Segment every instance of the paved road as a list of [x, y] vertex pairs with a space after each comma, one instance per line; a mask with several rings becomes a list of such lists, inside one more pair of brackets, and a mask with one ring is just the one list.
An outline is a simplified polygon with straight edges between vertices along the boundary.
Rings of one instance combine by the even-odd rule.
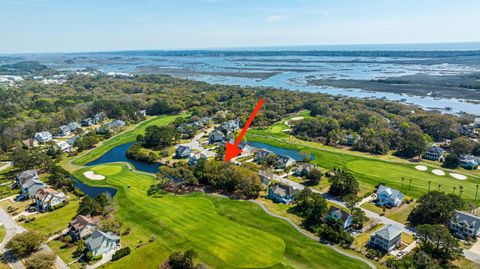
[[[380, 215], [374, 212], [365, 209], [360, 207], [361, 210], [365, 212], [366, 216], [371, 219], [375, 219], [384, 224], [391, 224], [397, 226], [402, 229], [405, 233], [412, 234], [414, 233], [410, 230], [403, 224]], [[306, 187], [301, 184], [283, 177], [278, 176], [273, 174], [270, 174], [275, 180], [298, 189], [302, 190]], [[345, 204], [337, 199], [327, 194], [314, 189], [311, 189], [313, 192], [321, 194], [325, 197], [324, 198], [330, 202], [339, 206], [345, 207]]]
[[210, 150], [206, 149], [201, 145], [200, 140], [205, 134], [206, 133], [207, 135], [211, 133], [214, 129], [215, 128], [210, 128], [206, 130], [205, 130], [194, 136], [190, 142], [183, 144], [180, 145], [186, 146], [192, 149], [192, 150], [196, 150], [200, 152], [205, 154], [208, 157], [215, 157], [216, 155], [216, 153]]
[[[259, 202], [254, 200], [249, 200], [252, 202], [257, 204], [268, 214], [272, 216], [286, 221], [293, 227], [302, 234], [307, 237], [313, 239], [311, 240], [319, 241], [319, 237], [316, 236], [309, 233], [294, 223], [291, 219], [277, 215], [269, 211], [263, 204]], [[342, 250], [333, 245], [327, 244], [324, 245], [328, 247], [343, 255], [363, 262], [367, 264], [370, 268], [375, 269], [376, 269], [376, 267], [373, 263], [368, 260], [358, 256], [353, 255]]]
[[464, 250], [463, 253], [466, 258], [476, 263], [480, 263], [480, 240], [476, 240], [478, 241], [468, 250]]
[[[17, 234], [25, 232], [27, 230], [18, 224], [4, 209], [0, 207], [0, 221], [4, 226], [6, 230], [6, 234], [4, 240], [0, 244], [0, 253], [2, 253], [6, 261], [10, 264], [12, 268], [17, 269], [23, 269], [26, 267], [9, 251], [7, 251], [5, 247], [8, 241], [9, 241]], [[68, 265], [59, 257], [57, 256], [55, 264], [58, 269], [69, 269]], [[53, 251], [48, 245], [44, 244], [39, 251], [43, 251], [53, 253]]]

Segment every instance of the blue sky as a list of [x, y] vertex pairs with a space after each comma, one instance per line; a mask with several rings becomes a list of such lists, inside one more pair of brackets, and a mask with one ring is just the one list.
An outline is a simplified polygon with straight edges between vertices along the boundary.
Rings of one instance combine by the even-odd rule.
[[475, 0], [289, 0], [83, 0], [0, 0], [0, 53], [126, 50], [238, 47], [290, 45], [420, 43], [480, 41], [480, 1]]

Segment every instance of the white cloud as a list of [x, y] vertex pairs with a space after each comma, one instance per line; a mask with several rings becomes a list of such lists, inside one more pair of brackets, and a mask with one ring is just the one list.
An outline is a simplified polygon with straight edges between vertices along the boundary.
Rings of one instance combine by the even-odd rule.
[[287, 17], [280, 15], [270, 15], [272, 16], [268, 16], [267, 19], [268, 22], [277, 22], [285, 19]]

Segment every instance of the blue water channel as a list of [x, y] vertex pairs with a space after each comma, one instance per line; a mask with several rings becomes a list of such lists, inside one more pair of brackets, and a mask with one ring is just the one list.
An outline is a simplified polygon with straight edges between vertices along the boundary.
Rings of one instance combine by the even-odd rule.
[[[159, 163], [154, 163], [154, 164], [133, 160], [126, 157], [126, 152], [131, 145], [133, 145], [133, 142], [126, 144], [120, 145], [114, 148], [107, 152], [99, 158], [93, 161], [86, 164], [86, 166], [91, 166], [110, 163], [119, 162], [127, 162], [133, 165], [136, 170], [152, 173], [157, 173], [159, 168], [162, 165]], [[75, 182], [75, 186], [88, 196], [93, 198], [100, 194], [105, 192], [109, 193], [112, 197], [116, 194], [117, 190], [113, 188], [107, 187], [96, 187], [85, 184], [79, 180], [75, 178], [73, 178]]]
[[[303, 159], [299, 151], [295, 150], [293, 150], [277, 147], [271, 145], [258, 142], [248, 142], [246, 143], [258, 149], [266, 149], [278, 155], [283, 155], [288, 156], [292, 158], [296, 161], [302, 161]], [[311, 155], [311, 160], [315, 159], [314, 155]]]

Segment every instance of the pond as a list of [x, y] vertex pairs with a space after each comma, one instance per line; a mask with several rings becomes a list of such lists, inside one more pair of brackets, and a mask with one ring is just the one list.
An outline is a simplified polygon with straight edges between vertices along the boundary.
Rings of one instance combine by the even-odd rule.
[[93, 161], [86, 164], [86, 166], [91, 166], [109, 163], [118, 162], [127, 162], [133, 165], [136, 170], [152, 173], [157, 173], [159, 169], [162, 164], [158, 163], [149, 163], [133, 160], [126, 157], [126, 153], [128, 149], [135, 143], [133, 142], [114, 147], [114, 148], [107, 152], [97, 159]]
[[[273, 146], [271, 145], [258, 142], [248, 142], [246, 143], [258, 149], [266, 149], [278, 155], [285, 155], [290, 157], [297, 161], [302, 161], [303, 157], [301, 156], [300, 151], [287, 149]], [[311, 160], [315, 159], [314, 155], [311, 155]]]
[[73, 176], [72, 178], [75, 182], [74, 186], [90, 197], [93, 198], [102, 193], [109, 193], [111, 197], [114, 197], [117, 191], [116, 189], [108, 187], [96, 187], [87, 185], [82, 182]]

